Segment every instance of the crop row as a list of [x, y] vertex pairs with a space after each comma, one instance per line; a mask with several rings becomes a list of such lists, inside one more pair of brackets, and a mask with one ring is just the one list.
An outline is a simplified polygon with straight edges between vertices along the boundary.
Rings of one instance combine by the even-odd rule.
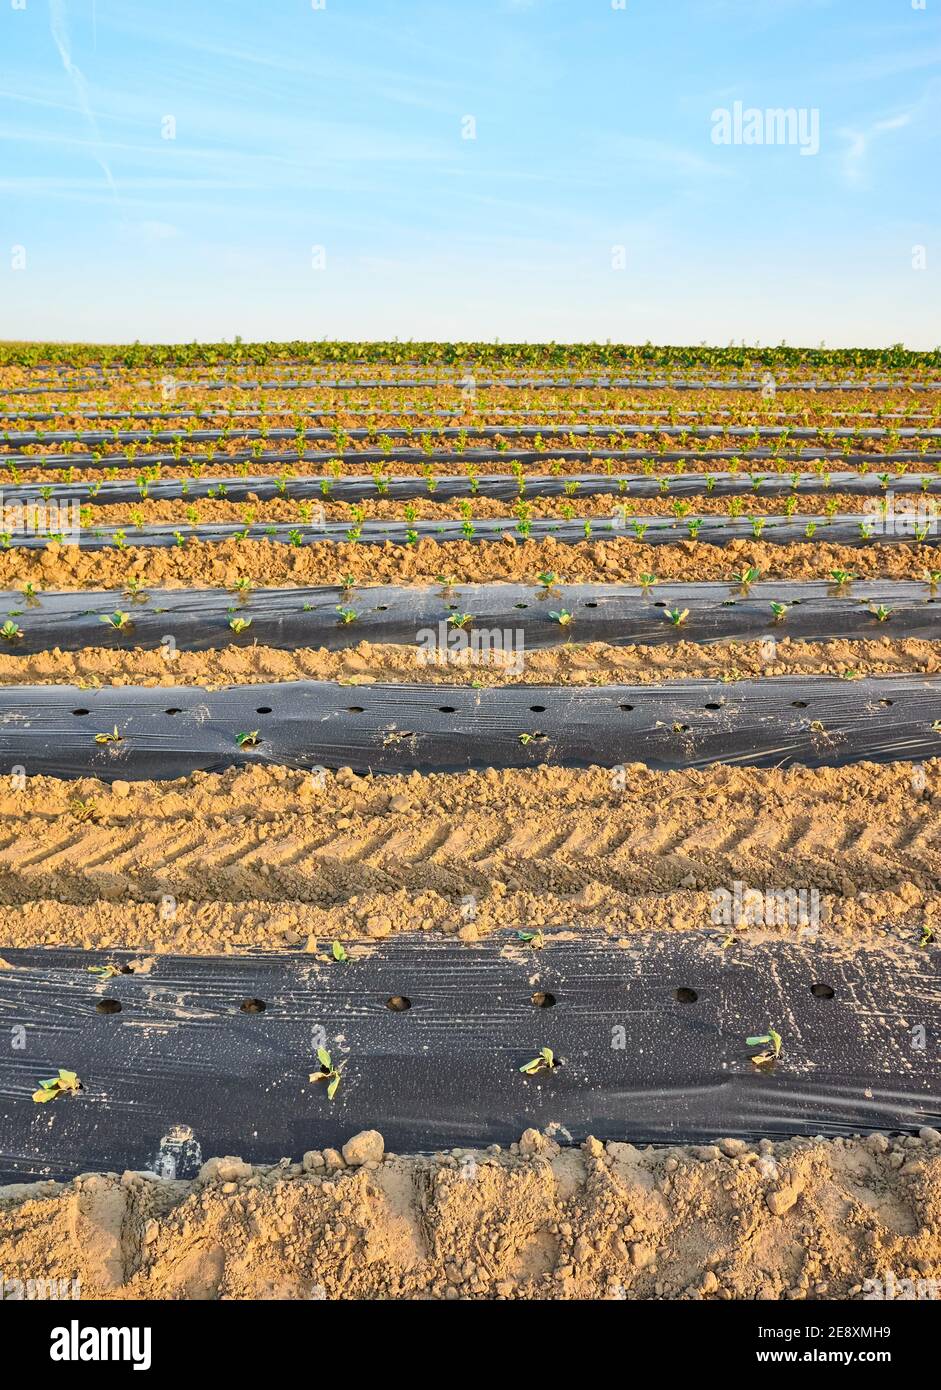
[[[0, 1009], [24, 1023], [35, 1042], [29, 1049], [3, 1049], [0, 1076], [5, 1102], [0, 1143], [0, 1180], [73, 1176], [74, 1171], [158, 1170], [180, 1179], [195, 1177], [205, 1154], [241, 1152], [250, 1133], [254, 1162], [277, 1164], [284, 1154], [340, 1146], [349, 1133], [372, 1127], [381, 1114], [386, 1142], [402, 1153], [466, 1146], [468, 1115], [473, 1115], [475, 1144], [507, 1144], [531, 1125], [579, 1142], [591, 1135], [643, 1144], [744, 1136], [891, 1130], [934, 1121], [939, 1067], [930, 1049], [917, 1068], [900, 1067], [894, 1016], [884, 1002], [905, 995], [908, 1012], [935, 1031], [938, 1007], [933, 951], [883, 955], [792, 941], [716, 950], [717, 930], [703, 940], [686, 933], [653, 933], [642, 947], [616, 945], [596, 935], [551, 934], [539, 951], [513, 932], [478, 947], [425, 937], [375, 943], [365, 956], [321, 952], [204, 959], [165, 954], [146, 975], [134, 971], [132, 953], [14, 950], [0, 980]], [[40, 1120], [31, 1097], [40, 1078], [55, 1073], [67, 1057], [83, 1089]], [[755, 1066], [748, 1034], [764, 1032], [768, 1019], [781, 1019], [783, 1062]], [[311, 1028], [322, 1028], [341, 1079], [331, 1095], [317, 1083]], [[552, 1064], [528, 1070], [547, 1048]]]
[[889, 491], [899, 495], [932, 496], [941, 493], [941, 473], [905, 472], [905, 464], [896, 472], [829, 470], [767, 474], [758, 471], [657, 474], [650, 473], [516, 474], [479, 473], [475, 468], [464, 476], [451, 474], [388, 475], [380, 466], [369, 475], [343, 476], [334, 472], [303, 476], [287, 470], [280, 476], [243, 474], [232, 477], [163, 478], [142, 474], [134, 481], [96, 479], [90, 483], [20, 484], [3, 496], [5, 506], [76, 502], [96, 506], [165, 501], [193, 502], [202, 499], [222, 501], [311, 500], [336, 503], [425, 499], [442, 502], [458, 499], [580, 498], [609, 497], [639, 499], [670, 498], [782, 498], [825, 495], [884, 498]]
[[[214, 479], [256, 477], [264, 467], [280, 486], [309, 463], [325, 471], [317, 477], [322, 493], [343, 477], [371, 476], [379, 488], [394, 476], [424, 478], [428, 491], [434, 492], [437, 477], [468, 477], [471, 494], [484, 466], [501, 465], [506, 478], [512, 475], [518, 488], [541, 471], [555, 477], [578, 478], [580, 464], [600, 470], [585, 477], [656, 479], [662, 492], [672, 487], [664, 478], [682, 478], [692, 463], [691, 477], [701, 477], [703, 492], [713, 492], [723, 471], [747, 478], [755, 492], [771, 474], [792, 482], [805, 470], [817, 475], [828, 492], [835, 476], [871, 475], [885, 489], [914, 468], [923, 492], [928, 490], [919, 468], [941, 467], [941, 453], [867, 453], [860, 455], [782, 453], [773, 455], [767, 450], [701, 450], [672, 450], [652, 456], [640, 449], [597, 455], [586, 450], [566, 450], [563, 455], [470, 449], [465, 452], [423, 453], [416, 449], [400, 449], [387, 453], [365, 448], [356, 453], [270, 452], [194, 453], [190, 455], [139, 455], [130, 451], [124, 455], [23, 455], [0, 457], [0, 471], [15, 486], [35, 481], [43, 484], [51, 472], [62, 482], [88, 481], [101, 488], [99, 473], [110, 479], [136, 467], [136, 484], [144, 488], [168, 474], [198, 480], [205, 474]], [[642, 474], [621, 474], [617, 465], [626, 463], [641, 467]], [[887, 470], [874, 473], [875, 464]], [[715, 473], [701, 472], [712, 465]]]
[[827, 677], [772, 677], [752, 682], [678, 681], [655, 685], [597, 687], [521, 686], [363, 685], [353, 691], [331, 682], [302, 681], [230, 687], [211, 691], [190, 687], [104, 687], [95, 691], [64, 685], [0, 687], [0, 765], [35, 775], [131, 780], [177, 777], [257, 763], [296, 768], [349, 768], [364, 772], [450, 772], [489, 768], [621, 766], [637, 762], [656, 769], [700, 768], [720, 763], [756, 766], [839, 766], [856, 761], [885, 762], [934, 758], [941, 754], [941, 677], [891, 676], [848, 681]]
[[673, 545], [688, 540], [722, 547], [741, 539], [784, 545], [826, 540], [829, 544], [847, 546], [922, 544], [932, 547], [938, 543], [938, 527], [932, 517], [896, 512], [887, 526], [878, 517], [847, 514], [802, 516], [798, 518], [689, 516], [682, 521], [669, 517], [638, 515], [559, 521], [513, 517], [403, 522], [370, 521], [306, 523], [171, 525], [79, 528], [73, 535], [58, 529], [0, 534], [0, 549], [44, 549], [50, 542], [65, 543], [90, 551], [114, 548], [121, 552], [133, 547], [184, 547], [193, 543], [208, 545], [229, 541], [244, 543], [271, 541], [297, 548], [322, 542], [411, 547], [423, 541], [484, 543], [510, 538], [520, 541], [552, 539], [571, 546], [589, 540], [622, 539], [641, 541], [649, 545]]
[[[342, 410], [313, 401], [281, 405], [268, 399], [251, 407], [221, 406], [214, 408], [199, 403], [167, 409], [158, 404], [137, 401], [121, 409], [102, 406], [52, 406], [44, 410], [0, 410], [0, 421], [45, 425], [60, 421], [134, 421], [139, 429], [155, 421], [189, 421], [223, 425], [235, 420], [253, 420], [305, 429], [310, 422], [340, 418], [345, 422], [361, 418], [436, 417], [453, 420], [457, 403], [437, 404], [437, 395], [426, 402], [384, 410], [344, 402]], [[644, 421], [663, 416], [672, 424], [698, 420], [703, 415], [744, 425], [759, 423], [808, 424], [815, 418], [830, 421], [941, 421], [941, 409], [867, 409], [863, 404], [853, 410], [833, 411], [820, 406], [790, 411], [766, 407], [757, 412], [750, 403], [733, 408], [712, 405], [709, 410], [649, 405], [641, 408], [629, 397], [621, 404], [609, 402], [604, 409], [587, 405], [582, 397], [561, 407], [526, 401], [512, 407], [491, 405], [462, 412], [492, 424], [494, 417], [518, 417], [539, 414], [549, 417], [573, 415], [579, 420], [617, 425], [627, 416], [639, 416]]]
[[[842, 439], [853, 442], [866, 440], [894, 442], [941, 439], [941, 429], [909, 427], [890, 428], [837, 425], [830, 429], [808, 425], [732, 425], [720, 420], [713, 424], [693, 425], [672, 424], [626, 425], [598, 440], [598, 447], [620, 448], [624, 442], [638, 435], [659, 435], [666, 439], [712, 439], [727, 435], [735, 439], [750, 439], [756, 447], [761, 439], [776, 439], [785, 445], [792, 439], [820, 439], [826, 444]], [[559, 444], [559, 438], [575, 448], [581, 439], [595, 439], [603, 429], [597, 425], [583, 424], [547, 424], [515, 425], [390, 425], [383, 430], [390, 440], [420, 438], [439, 439], [539, 439], [547, 446]], [[112, 430], [4, 431], [0, 438], [9, 450], [36, 443], [85, 443], [89, 445], [124, 445], [128, 443], [173, 443], [182, 436], [171, 430]], [[345, 441], [375, 442], [375, 429], [355, 427], [323, 430], [319, 428], [224, 428], [220, 430], [187, 430], [184, 437], [195, 443], [244, 439], [295, 439], [300, 434], [305, 439], [332, 439], [341, 450]]]
[[941, 600], [937, 582], [855, 581], [853, 574], [835, 570], [829, 582], [763, 582], [753, 568], [745, 567], [727, 584], [659, 583], [652, 574], [645, 585], [569, 585], [548, 572], [532, 585], [359, 586], [350, 581], [332, 587], [255, 590], [246, 579], [229, 589], [147, 590], [134, 580], [124, 590], [39, 592], [32, 588], [0, 594], [0, 643], [5, 650], [24, 655], [48, 650], [73, 651], [88, 647], [163, 650], [170, 675], [176, 651], [204, 651], [226, 646], [343, 649], [365, 641], [410, 645], [424, 664], [455, 665], [465, 651], [493, 667], [524, 659], [526, 651], [570, 643], [642, 644], [647, 646], [785, 637], [805, 641], [877, 637], [941, 639]]
[[75, 343], [12, 343], [0, 347], [0, 366], [19, 365], [34, 368], [41, 365], [128, 367], [176, 365], [235, 366], [276, 362], [315, 364], [375, 363], [385, 368], [403, 364], [436, 364], [461, 368], [470, 363], [498, 366], [570, 367], [574, 365], [642, 367], [747, 371], [760, 367], [839, 370], [937, 370], [941, 365], [941, 349], [917, 352], [900, 345], [877, 349], [734, 346], [723, 347], [610, 344], [515, 343], [399, 341], [382, 342], [296, 341], [291, 342], [148, 345], [139, 343], [107, 346]]

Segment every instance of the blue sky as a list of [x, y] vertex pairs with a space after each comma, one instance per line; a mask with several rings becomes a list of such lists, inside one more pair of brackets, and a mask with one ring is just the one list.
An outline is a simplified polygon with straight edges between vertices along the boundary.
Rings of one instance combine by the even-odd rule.
[[[941, 1], [883, 0], [623, 0], [493, 0], [304, 0], [0, 0], [0, 337], [164, 341], [216, 338], [475, 338], [695, 342], [768, 342], [936, 346], [941, 333]], [[715, 144], [712, 112], [744, 106], [819, 112], [819, 153], [805, 156], [795, 144]]]

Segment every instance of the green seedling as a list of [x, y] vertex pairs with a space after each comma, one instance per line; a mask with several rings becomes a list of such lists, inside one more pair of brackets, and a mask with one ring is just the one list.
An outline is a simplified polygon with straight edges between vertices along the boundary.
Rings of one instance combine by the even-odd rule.
[[355, 608], [343, 605], [338, 605], [336, 609], [339, 616], [339, 621], [341, 625], [347, 625], [353, 623], [359, 615]]
[[116, 744], [122, 742], [123, 738], [118, 729], [116, 724], [111, 733], [102, 733], [95, 736], [95, 742], [103, 745]]
[[854, 573], [850, 571], [840, 568], [831, 570], [831, 577], [836, 584], [842, 587], [851, 583], [856, 577]]
[[240, 577], [231, 584], [231, 589], [240, 594], [245, 595], [249, 593], [253, 587], [251, 579], [246, 577]]
[[520, 1072], [529, 1075], [535, 1075], [552, 1069], [557, 1065], [552, 1049], [544, 1046], [540, 1051], [539, 1055], [519, 1068]]
[[640, 574], [639, 580], [640, 584], [643, 589], [647, 589], [656, 585], [658, 580], [656, 575], [647, 573]]
[[330, 1052], [324, 1048], [318, 1048], [317, 1057], [322, 1067], [319, 1071], [310, 1073], [309, 1080], [313, 1082], [327, 1081], [327, 1098], [332, 1101], [340, 1084], [342, 1071], [346, 1063], [340, 1063], [338, 1067], [333, 1064]]
[[55, 1100], [61, 1095], [72, 1093], [76, 1093], [82, 1089], [82, 1084], [75, 1072], [60, 1068], [56, 1077], [41, 1081], [38, 1090], [33, 1093], [32, 1098], [36, 1103], [44, 1103]]
[[732, 577], [741, 587], [746, 588], [759, 579], [761, 571], [757, 568], [752, 566], [747, 566], [737, 573], [734, 573]]
[[473, 615], [468, 613], [451, 613], [448, 618], [448, 623], [458, 628], [464, 628], [473, 621]]
[[537, 576], [538, 582], [543, 588], [548, 589], [558, 583], [559, 576], [553, 572], [544, 572]]
[[235, 740], [238, 746], [242, 748], [253, 747], [257, 746], [260, 742], [259, 730], [245, 732], [236, 733]]
[[918, 945], [923, 949], [934, 942], [934, 934], [932, 929], [925, 925], [922, 930], [922, 935]]
[[676, 628], [686, 622], [690, 610], [686, 609], [681, 610], [677, 608], [672, 610], [666, 609], [664, 613], [665, 618]]
[[541, 949], [545, 943], [544, 935], [542, 931], [538, 931], [534, 933], [520, 930], [516, 932], [516, 938], [522, 942], [529, 944], [535, 949]]
[[0, 628], [0, 636], [6, 641], [12, 643], [22, 638], [24, 634], [22, 629], [12, 620], [8, 619]]
[[572, 621], [572, 614], [566, 609], [559, 610], [550, 610], [549, 617], [555, 621], [561, 626], [568, 626]]
[[782, 1050], [782, 1038], [773, 1027], [769, 1026], [767, 1034], [746, 1037], [746, 1045], [750, 1047], [758, 1046], [771, 1049], [753, 1055], [750, 1060], [758, 1067], [767, 1066], [777, 1060]]
[[100, 621], [112, 627], [116, 630], [127, 630], [133, 627], [133, 622], [129, 613], [118, 610], [111, 614], [105, 615], [101, 615]]
[[346, 962], [350, 959], [344, 947], [340, 941], [334, 940], [332, 944], [332, 953], [333, 959], [339, 962]]
[[119, 967], [111, 964], [105, 965], [98, 965], [86, 967], [88, 972], [94, 974], [104, 981], [121, 975], [122, 972]]
[[870, 613], [880, 622], [885, 622], [891, 617], [891, 610], [884, 605], [880, 605], [869, 609]]
[[229, 627], [236, 635], [240, 634], [252, 625], [252, 618], [233, 617], [229, 621]]
[[770, 606], [775, 622], [781, 622], [785, 620], [789, 605], [771, 601]]

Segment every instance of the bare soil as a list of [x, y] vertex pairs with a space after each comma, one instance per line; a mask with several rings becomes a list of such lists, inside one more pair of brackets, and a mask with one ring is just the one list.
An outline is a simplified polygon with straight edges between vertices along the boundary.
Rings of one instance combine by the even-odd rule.
[[[5, 836], [0, 852], [0, 946], [79, 945], [91, 948], [208, 954], [271, 947], [317, 950], [323, 941], [375, 942], [400, 932], [436, 931], [473, 941], [499, 932], [603, 930], [616, 941], [654, 930], [711, 931], [711, 889], [741, 881], [750, 887], [790, 884], [820, 891], [824, 931], [832, 940], [919, 944], [928, 932], [941, 941], [941, 902], [934, 891], [941, 867], [941, 759], [924, 763], [778, 771], [735, 767], [659, 774], [636, 764], [625, 769], [502, 771], [427, 776], [357, 776], [348, 770], [314, 775], [257, 767], [157, 784], [33, 778], [0, 796]], [[758, 935], [747, 927], [736, 934], [743, 946]]]
[[86, 551], [52, 542], [41, 550], [12, 549], [0, 551], [0, 588], [14, 588], [31, 581], [37, 588], [120, 588], [132, 575], [146, 586], [187, 587], [231, 586], [240, 576], [264, 586], [334, 584], [347, 573], [363, 584], [436, 583], [444, 574], [459, 582], [535, 582], [540, 573], [553, 570], [562, 582], [637, 582], [648, 572], [664, 580], [725, 581], [746, 565], [759, 569], [764, 579], [829, 579], [833, 569], [847, 569], [861, 578], [922, 579], [940, 564], [936, 546], [928, 544], [870, 544], [858, 547], [835, 545], [819, 539], [781, 546], [744, 538], [722, 546], [693, 541], [656, 545], [625, 538], [564, 544], [555, 540], [521, 541], [508, 532], [499, 542], [442, 542], [422, 540], [413, 546], [318, 542], [297, 548], [264, 540], [228, 541], [214, 545], [190, 540], [183, 546]]
[[312, 1152], [269, 1168], [253, 1168], [236, 1158], [211, 1159], [195, 1182], [170, 1181], [139, 1173], [82, 1176], [71, 1183], [0, 1189], [0, 1264], [6, 1280], [77, 1280], [82, 1297], [97, 1299], [379, 1299], [516, 1300], [645, 1299], [860, 1299], [890, 1271], [898, 1289], [916, 1297], [917, 1281], [941, 1280], [941, 1135], [926, 1129], [925, 1137], [803, 1140], [752, 1147], [734, 1139], [696, 1148], [643, 1149], [589, 1139], [581, 1149], [565, 1148], [530, 1129], [507, 1152], [460, 1150], [431, 1157], [385, 1156], [349, 1167], [336, 1151]]
[[73, 684], [85, 687], [134, 685], [147, 686], [199, 685], [204, 687], [300, 680], [328, 680], [350, 685], [376, 683], [467, 685], [553, 684], [574, 685], [658, 683], [666, 679], [709, 678], [727, 680], [784, 675], [838, 675], [848, 679], [877, 674], [906, 673], [933, 674], [941, 670], [941, 652], [935, 641], [883, 638], [806, 642], [777, 638], [773, 660], [760, 642], [735, 640], [706, 645], [683, 641], [663, 646], [575, 643], [528, 651], [517, 673], [498, 663], [483, 663], [468, 648], [467, 659], [424, 665], [415, 646], [360, 642], [337, 652], [321, 648], [280, 649], [259, 644], [231, 645], [199, 652], [178, 651], [171, 661], [159, 650], [87, 647], [70, 653], [58, 649], [22, 656], [0, 652], [0, 685], [41, 684]]

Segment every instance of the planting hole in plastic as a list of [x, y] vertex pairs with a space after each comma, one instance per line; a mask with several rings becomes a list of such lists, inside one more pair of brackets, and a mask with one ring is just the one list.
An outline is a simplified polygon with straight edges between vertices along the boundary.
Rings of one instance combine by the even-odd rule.
[[240, 1006], [240, 1012], [252, 1014], [265, 1012], [267, 1006], [264, 1000], [256, 998], [245, 998]]
[[109, 998], [100, 999], [96, 1004], [96, 1012], [103, 1014], [115, 1014], [121, 1012], [122, 1008], [122, 1004], [117, 999]]
[[823, 983], [816, 983], [811, 986], [811, 992], [816, 998], [827, 999], [831, 999], [835, 997], [835, 992], [833, 988]]
[[90, 711], [84, 708], [80, 708], [72, 711], [74, 716], [84, 716], [88, 715]]
[[263, 706], [256, 709], [256, 714], [270, 714], [272, 711], [272, 707], [268, 706]]
[[687, 987], [679, 987], [674, 992], [674, 998], [677, 1002], [685, 1004], [691, 1004], [696, 1002], [698, 998], [698, 994], [694, 989]]
[[386, 1002], [388, 1010], [398, 1012], [405, 1012], [411, 1008], [411, 1000], [406, 996], [395, 995], [388, 998]]
[[531, 1001], [534, 1006], [538, 1008], [547, 1008], [552, 1007], [557, 1003], [556, 996], [549, 992], [545, 991], [535, 991], [531, 997]]

